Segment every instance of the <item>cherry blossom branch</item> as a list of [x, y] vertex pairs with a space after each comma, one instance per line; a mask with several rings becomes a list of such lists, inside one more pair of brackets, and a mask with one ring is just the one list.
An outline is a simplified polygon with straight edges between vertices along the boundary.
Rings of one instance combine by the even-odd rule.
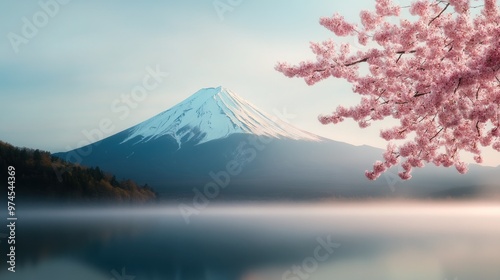
[[449, 6], [451, 4], [449, 3], [448, 2], [438, 15], [431, 19], [431, 21], [427, 24], [429, 25], [435, 20], [441, 16]]
[[[467, 166], [460, 158], [460, 152], [471, 152], [478, 163], [482, 160], [479, 145], [492, 147], [500, 152], [500, 79], [497, 73], [500, 68], [500, 15], [496, 0], [485, 0], [481, 13], [471, 14], [469, 1], [463, 0], [436, 1], [426, 0], [416, 0], [408, 7], [415, 20], [401, 19], [399, 26], [386, 21], [386, 17], [399, 16], [400, 7], [393, 5], [391, 0], [376, 0], [375, 12], [365, 11], [360, 12], [361, 26], [347, 22], [338, 14], [320, 20], [321, 25], [332, 31], [336, 36], [357, 36], [358, 41], [367, 48], [352, 54], [347, 43], [338, 45], [332, 40], [319, 43], [311, 43], [311, 48], [316, 57], [315, 62], [302, 62], [296, 66], [291, 66], [286, 63], [279, 63], [275, 68], [287, 76], [303, 78], [309, 86], [329, 77], [344, 79], [353, 85], [353, 92], [362, 96], [360, 103], [350, 108], [340, 106], [331, 114], [318, 117], [323, 124], [338, 123], [348, 118], [353, 119], [363, 128], [369, 126], [371, 122], [382, 120], [389, 117], [400, 121], [400, 125], [382, 130], [380, 136], [389, 142], [383, 162], [376, 162], [372, 170], [365, 173], [368, 178], [374, 180], [389, 168], [400, 163], [404, 170], [399, 177], [410, 180], [412, 168], [423, 167], [426, 162], [448, 167], [454, 165], [461, 174], [467, 172]], [[406, 140], [401, 144], [395, 145], [392, 140]], [[367, 70], [360, 71], [360, 64], [365, 64]], [[488, 124], [496, 124], [495, 128], [488, 128]]]

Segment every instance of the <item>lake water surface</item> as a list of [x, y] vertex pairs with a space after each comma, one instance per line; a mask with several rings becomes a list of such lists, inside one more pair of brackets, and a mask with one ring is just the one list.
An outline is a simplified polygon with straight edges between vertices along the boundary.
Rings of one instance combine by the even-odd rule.
[[228, 279], [235, 280], [301, 279], [390, 280], [394, 279], [445, 280], [463, 280], [500, 279], [500, 205], [491, 203], [336, 203], [329, 204], [239, 204], [211, 205], [196, 215], [192, 215], [187, 224], [176, 206], [147, 208], [57, 209], [26, 209], [18, 214], [16, 233], [16, 273], [8, 272], [5, 260], [7, 248], [4, 238], [0, 244], [1, 252], [0, 279], [44, 279], [85, 280], [93, 279], [138, 280], [169, 279]]

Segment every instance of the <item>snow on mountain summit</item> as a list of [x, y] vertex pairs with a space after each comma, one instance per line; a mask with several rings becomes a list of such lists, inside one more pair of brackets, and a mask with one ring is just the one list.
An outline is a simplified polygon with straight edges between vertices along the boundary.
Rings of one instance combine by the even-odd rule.
[[319, 141], [323, 139], [319, 136], [303, 131], [275, 117], [270, 116], [260, 111], [254, 106], [234, 93], [222, 87], [201, 89], [185, 100], [171, 108], [129, 129], [128, 136], [122, 143], [135, 139], [139, 137], [138, 143], [153, 140], [166, 135], [172, 136], [178, 143], [180, 148], [182, 144], [188, 141], [195, 141], [195, 145], [214, 140], [224, 138], [236, 133], [243, 133], [276, 138], [285, 138], [298, 140]]

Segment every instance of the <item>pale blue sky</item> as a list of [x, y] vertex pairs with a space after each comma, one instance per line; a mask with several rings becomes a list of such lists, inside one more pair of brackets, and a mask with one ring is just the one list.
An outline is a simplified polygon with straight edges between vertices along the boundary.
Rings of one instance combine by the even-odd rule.
[[[351, 121], [335, 126], [324, 126], [318, 123], [317, 116], [322, 113], [329, 113], [340, 104], [355, 104], [358, 97], [351, 93], [351, 86], [345, 82], [331, 79], [310, 87], [298, 79], [289, 79], [272, 69], [278, 60], [294, 62], [313, 58], [308, 42], [329, 39], [333, 34], [318, 24], [318, 18], [338, 12], [356, 21], [360, 10], [373, 8], [374, 0], [339, 1], [331, 0], [257, 0], [123, 1], [73, 0], [66, 4], [58, 4], [58, 11], [24, 43], [19, 44], [16, 54], [9, 38], [9, 34], [23, 35], [24, 17], [33, 23], [33, 17], [43, 22], [43, 10], [38, 1], [2, 1], [0, 3], [0, 113], [0, 139], [16, 145], [43, 149], [55, 152], [76, 148], [84, 137], [82, 131], [95, 129], [103, 119], [110, 119], [114, 129], [103, 136], [108, 136], [134, 125], [173, 106], [201, 88], [221, 85], [230, 89], [268, 113], [285, 110], [295, 115], [291, 123], [305, 130], [339, 141], [385, 147], [385, 142], [378, 137], [381, 124], [363, 130]], [[170, 74], [124, 117], [111, 109], [113, 103], [119, 101], [122, 95], [129, 95], [135, 86], [141, 85], [147, 67], [157, 68]], [[213, 3], [237, 3], [231, 10], [219, 15]], [[500, 164], [499, 155], [493, 153], [485, 158], [492, 164]], [[56, 0], [40, 0], [46, 3]]]

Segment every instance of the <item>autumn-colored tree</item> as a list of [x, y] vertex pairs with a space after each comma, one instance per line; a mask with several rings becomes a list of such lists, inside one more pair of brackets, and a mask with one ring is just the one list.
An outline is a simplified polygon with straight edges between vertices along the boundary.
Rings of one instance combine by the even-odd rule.
[[[399, 125], [381, 131], [380, 136], [389, 142], [382, 162], [377, 160], [372, 171], [366, 171], [366, 176], [373, 181], [390, 167], [401, 163], [404, 171], [398, 174], [403, 179], [410, 179], [412, 167], [422, 167], [426, 162], [448, 167], [454, 165], [461, 174], [467, 172], [467, 165], [459, 158], [462, 151], [473, 153], [476, 162], [482, 163], [480, 145], [500, 151], [500, 81], [498, 73], [500, 66], [500, 22], [499, 11], [495, 0], [474, 1], [464, 0], [417, 0], [407, 7], [395, 6], [391, 0], [376, 0], [375, 12], [360, 11], [361, 25], [349, 23], [339, 14], [320, 19], [320, 24], [333, 32], [337, 36], [356, 36], [362, 50], [352, 51], [350, 44], [338, 44], [332, 40], [319, 43], [311, 43], [311, 48], [316, 57], [315, 61], [302, 62], [294, 66], [284, 63], [278, 63], [276, 69], [289, 77], [302, 77], [309, 86], [329, 77], [344, 79], [353, 85], [353, 91], [361, 96], [360, 104], [350, 108], [340, 106], [331, 114], [318, 117], [322, 124], [342, 122], [346, 118], [352, 118], [362, 128], [369, 126], [371, 122], [391, 117], [400, 121]], [[399, 14], [403, 8], [408, 8], [410, 16], [404, 17]]]

